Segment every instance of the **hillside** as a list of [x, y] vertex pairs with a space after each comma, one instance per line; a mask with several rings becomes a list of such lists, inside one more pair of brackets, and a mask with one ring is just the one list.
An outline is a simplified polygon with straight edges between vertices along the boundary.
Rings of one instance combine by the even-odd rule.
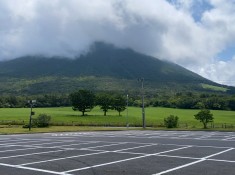
[[158, 92], [166, 90], [177, 91], [183, 91], [187, 90], [192, 91], [208, 91], [208, 89], [203, 89], [202, 84], [225, 87], [229, 89], [234, 89], [231, 87], [221, 86], [198, 75], [178, 65], [160, 60], [155, 58], [138, 53], [130, 49], [123, 49], [117, 48], [111, 45], [98, 42], [92, 45], [89, 52], [74, 59], [58, 57], [31, 56], [27, 56], [4, 62], [0, 62], [0, 94], [10, 94], [14, 93], [19, 94], [30, 94], [53, 93], [68, 93], [79, 88], [86, 88], [98, 91], [106, 90], [113, 91], [134, 91], [139, 90], [139, 84], [137, 81], [138, 78], [144, 78], [145, 82], [146, 90], [150, 92]]

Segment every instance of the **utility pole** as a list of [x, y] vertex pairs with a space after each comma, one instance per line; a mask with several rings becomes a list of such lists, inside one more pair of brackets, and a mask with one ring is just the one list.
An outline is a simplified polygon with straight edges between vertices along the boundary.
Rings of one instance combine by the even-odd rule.
[[31, 131], [32, 123], [32, 115], [33, 115], [36, 113], [32, 111], [33, 105], [35, 102], [36, 104], [36, 100], [29, 100], [28, 102], [30, 105], [31, 110], [30, 111], [29, 125], [29, 131]]
[[126, 107], [127, 105], [126, 112], [127, 112], [126, 115], [126, 127], [129, 128], [128, 114], [128, 99], [129, 101], [128, 97], [129, 98], [127, 93], [126, 98]]
[[141, 78], [137, 80], [140, 81], [141, 81], [141, 87], [142, 101], [142, 126], [145, 130], [146, 127], [145, 114], [144, 97], [144, 78]]

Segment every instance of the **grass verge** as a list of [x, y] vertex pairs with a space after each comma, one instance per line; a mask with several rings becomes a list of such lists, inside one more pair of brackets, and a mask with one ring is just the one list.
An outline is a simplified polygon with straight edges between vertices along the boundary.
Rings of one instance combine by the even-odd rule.
[[[127, 115], [127, 111], [122, 112], [122, 116], [118, 116], [117, 112], [112, 110], [108, 111], [107, 116], [103, 116], [103, 111], [96, 107], [90, 112], [85, 116], [81, 116], [81, 113], [78, 111], [73, 111], [71, 107], [59, 107], [55, 108], [34, 108], [33, 110], [36, 114], [33, 118], [43, 113], [50, 115], [52, 117], [52, 121], [51, 121], [54, 126], [47, 128], [34, 128], [29, 133], [28, 129], [22, 128], [22, 124], [27, 124], [29, 121], [29, 108], [0, 108], [0, 134], [30, 133], [45, 132], [62, 132], [85, 131], [126, 130], [126, 124], [128, 123], [130, 127], [129, 129], [141, 129], [142, 123], [142, 113], [141, 108], [133, 107], [128, 107], [128, 117]], [[175, 115], [179, 117], [179, 128], [173, 129], [174, 130], [202, 130], [202, 123], [194, 119], [194, 115], [200, 111], [198, 110], [176, 109], [171, 108], [149, 107], [145, 111], [146, 120], [146, 124], [148, 127], [148, 129], [157, 130], [173, 130], [163, 127], [164, 122], [164, 118], [170, 115]], [[235, 131], [235, 111], [226, 111], [212, 110], [214, 117], [213, 128], [211, 123], [208, 124], [208, 127], [214, 129], [206, 129], [206, 131]]]
[[25, 128], [22, 128], [22, 126], [11, 126], [1, 125], [0, 128], [0, 133], [1, 135], [6, 134], [25, 134], [38, 133], [63, 132], [70, 132], [89, 131], [113, 131], [132, 130], [142, 130], [142, 128], [135, 127], [131, 127], [127, 129], [126, 127], [98, 127], [80, 126], [53, 126], [46, 128], [32, 128], [30, 132], [29, 129]]
[[0, 128], [0, 135], [15, 134], [24, 134], [41, 133], [45, 133], [64, 132], [73, 132], [92, 131], [116, 131], [135, 130], [157, 130], [176, 131], [235, 131], [235, 128], [221, 128], [211, 129], [189, 128], [176, 128], [168, 129], [164, 127], [158, 127], [156, 128], [152, 127], [148, 127], [145, 129], [144, 129], [140, 127], [128, 127], [130, 128], [124, 127], [98, 127], [78, 126], [53, 126], [46, 128], [32, 128], [30, 132], [27, 128], [22, 128], [22, 126], [9, 126], [1, 125]]

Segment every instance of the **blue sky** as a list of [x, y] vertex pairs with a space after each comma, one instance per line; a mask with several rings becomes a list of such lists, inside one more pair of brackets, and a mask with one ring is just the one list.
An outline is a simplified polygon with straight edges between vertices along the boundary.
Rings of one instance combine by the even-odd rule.
[[[190, 13], [195, 22], [199, 23], [203, 22], [200, 20], [202, 19], [205, 12], [212, 10], [215, 8], [211, 2], [210, 0], [166, 0], [170, 3], [176, 7], [177, 9], [187, 11], [185, 12]], [[219, 60], [225, 60], [223, 61], [230, 60], [235, 54], [235, 42], [229, 44], [217, 54], [216, 55], [215, 57]], [[234, 0], [230, 0], [228, 1], [233, 2], [233, 6], [235, 2]], [[226, 3], [226, 1], [223, 2]]]
[[227, 47], [226, 46], [225, 50], [224, 50], [218, 54], [217, 53], [217, 58], [221, 60], [225, 60], [223, 61], [230, 60], [234, 55], [235, 57], [235, 45], [231, 45]]
[[201, 20], [201, 18], [204, 12], [213, 9], [213, 7], [209, 2], [208, 0], [166, 0], [177, 8], [186, 10], [191, 13], [192, 16], [196, 22], [200, 22]]
[[235, 0], [125, 0], [58, 0], [0, 0], [0, 60], [10, 60], [21, 56], [28, 55], [65, 56], [72, 58], [86, 52], [91, 44], [96, 41], [101, 41], [114, 44], [119, 47], [125, 48], [127, 47], [139, 52], [164, 60], [171, 61], [187, 68], [209, 79], [219, 83], [235, 86]]

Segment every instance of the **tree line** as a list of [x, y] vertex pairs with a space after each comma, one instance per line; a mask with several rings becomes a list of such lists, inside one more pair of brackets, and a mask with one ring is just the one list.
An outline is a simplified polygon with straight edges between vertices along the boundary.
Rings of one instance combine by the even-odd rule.
[[[173, 95], [165, 94], [145, 95], [145, 106], [163, 107], [185, 109], [202, 109], [225, 110], [235, 110], [235, 96], [233, 95], [214, 94], [204, 93], [199, 94], [199, 93], [186, 92], [184, 93], [177, 93]], [[29, 96], [0, 96], [0, 108], [7, 108], [28, 107], [27, 101], [33, 99], [37, 100], [36, 107], [53, 107], [70, 106], [72, 105], [71, 94], [76, 93], [74, 92], [70, 94], [52, 94]], [[114, 106], [114, 101], [118, 102], [118, 97], [122, 98], [123, 104], [126, 103], [126, 95], [128, 95], [124, 93], [112, 92], [95, 92], [97, 93], [92, 92], [94, 96], [95, 100], [94, 105], [98, 105], [102, 106], [102, 110], [104, 110], [104, 116], [106, 110], [118, 108]], [[129, 94], [129, 99], [128, 103], [130, 107], [131, 106], [141, 107], [141, 95], [137, 93]]]
[[0, 96], [0, 108], [18, 108], [29, 107], [28, 100], [37, 100], [37, 102], [35, 105], [35, 107], [56, 107], [67, 106], [71, 106], [71, 104], [70, 99], [69, 99], [67, 94], [48, 94], [44, 95], [28, 96]]
[[235, 96], [224, 95], [218, 94], [220, 95], [212, 94], [204, 94], [206, 93], [199, 94], [195, 94], [188, 92], [190, 93], [178, 93], [173, 96], [166, 96], [162, 98], [159, 98], [150, 102], [151, 104], [152, 102], [152, 106], [157, 106], [173, 108], [186, 109], [203, 109], [222, 110], [235, 110]]
[[102, 109], [104, 113], [104, 115], [105, 117], [109, 109], [110, 110], [114, 110], [118, 111], [120, 117], [122, 110], [123, 112], [126, 108], [126, 100], [122, 95], [114, 94], [116, 95], [111, 95], [106, 93], [102, 93], [95, 95], [92, 91], [84, 90], [79, 90], [75, 92], [74, 92], [69, 95], [69, 97], [71, 101], [73, 110], [77, 110], [82, 112], [82, 116], [86, 115], [85, 114], [85, 112], [87, 112], [91, 111], [94, 107], [95, 106], [99, 105], [101, 110]]

